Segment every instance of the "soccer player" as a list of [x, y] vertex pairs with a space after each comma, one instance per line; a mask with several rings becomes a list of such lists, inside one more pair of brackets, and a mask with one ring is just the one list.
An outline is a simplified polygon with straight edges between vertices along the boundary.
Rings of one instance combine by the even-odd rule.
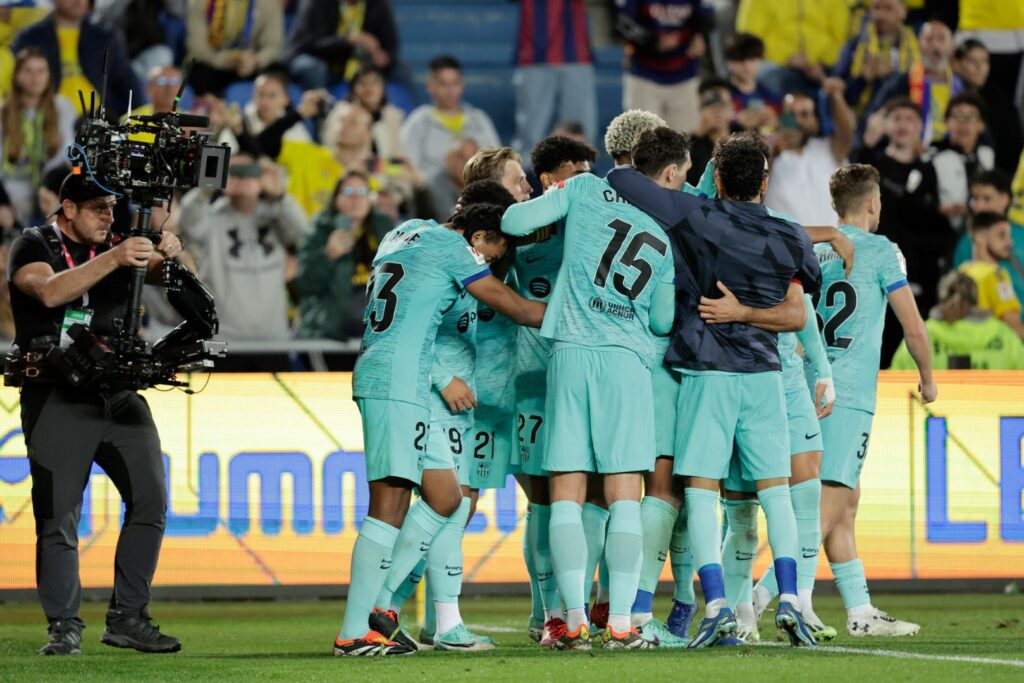
[[[518, 461], [522, 472], [530, 477], [530, 496], [528, 542], [535, 566], [545, 613], [545, 632], [540, 642], [543, 647], [554, 647], [565, 627], [557, 584], [552, 567], [549, 528], [551, 513], [548, 480], [542, 461], [546, 417], [545, 406], [547, 391], [546, 377], [552, 342], [532, 329], [519, 328], [517, 336], [515, 394], [518, 419]], [[558, 221], [543, 229], [516, 241], [515, 270], [518, 291], [524, 298], [548, 302], [562, 262], [565, 230], [564, 221]], [[562, 136], [550, 136], [540, 141], [531, 153], [532, 168], [545, 191], [560, 182], [590, 171], [590, 165], [596, 158], [596, 150], [585, 143]]]
[[821, 275], [808, 236], [800, 226], [768, 215], [761, 202], [768, 178], [768, 153], [763, 141], [756, 135], [735, 135], [720, 141], [715, 151], [715, 183], [722, 200], [708, 202], [684, 193], [661, 188], [633, 168], [614, 169], [608, 180], [621, 195], [670, 228], [677, 265], [676, 322], [666, 361], [681, 373], [674, 473], [684, 477], [691, 547], [706, 600], [705, 615], [689, 648], [707, 647], [733, 635], [738, 627], [725, 598], [716, 510], [720, 481], [726, 476], [735, 442], [743, 476], [756, 482], [758, 498], [768, 518], [769, 538], [783, 593], [776, 624], [787, 631], [793, 644], [815, 644], [796, 606], [796, 526], [787, 479], [790, 473], [788, 434], [777, 429], [785, 419], [782, 381], [775, 333], [743, 323], [711, 325], [698, 315], [701, 297], [717, 297], [728, 288], [747, 306], [776, 309], [767, 317], [776, 331], [797, 331], [807, 322], [803, 291], [816, 292]]
[[855, 523], [860, 493], [859, 477], [866, 458], [876, 400], [876, 387], [886, 303], [891, 306], [901, 325], [908, 348], [918, 368], [920, 398], [926, 403], [936, 400], [938, 390], [932, 374], [931, 349], [928, 334], [907, 281], [905, 263], [899, 248], [883, 236], [876, 235], [881, 208], [878, 172], [872, 166], [855, 164], [838, 169], [829, 180], [833, 203], [840, 218], [840, 230], [854, 241], [858, 257], [849, 277], [845, 277], [834, 251], [826, 246], [816, 247], [822, 270], [823, 283], [817, 309], [832, 366], [837, 393], [833, 414], [821, 422], [824, 452], [821, 469], [822, 491], [821, 519], [824, 548], [848, 615], [847, 628], [849, 635], [901, 636], [915, 634], [920, 626], [892, 618], [871, 604], [863, 567], [856, 552]]
[[[538, 326], [543, 319], [544, 304], [526, 301], [490, 274], [487, 264], [505, 254], [507, 243], [499, 231], [501, 208], [483, 205], [463, 210], [444, 225], [422, 220], [408, 221], [393, 229], [381, 243], [373, 263], [362, 348], [354, 373], [353, 391], [362, 419], [370, 494], [369, 511], [352, 552], [348, 605], [333, 652], [340, 656], [397, 655], [413, 653], [416, 644], [397, 642], [391, 638], [401, 636], [396, 614], [389, 609], [392, 595], [429, 550], [431, 543], [463, 502], [453, 464], [445, 469], [423, 469], [430, 417], [429, 396], [434, 344], [443, 311], [453, 304], [463, 290], [522, 324]], [[410, 507], [411, 488], [418, 487], [422, 497]]]
[[[552, 558], [559, 589], [567, 610], [566, 629], [559, 637], [560, 649], [590, 650], [591, 640], [585, 606], [587, 547], [582, 515], [589, 471], [604, 475], [604, 497], [610, 505], [605, 553], [609, 574], [610, 611], [602, 642], [607, 649], [647, 649], [657, 646], [630, 625], [630, 609], [636, 594], [643, 544], [640, 510], [641, 474], [654, 468], [653, 406], [650, 369], [655, 359], [654, 332], [667, 333], [672, 321], [673, 263], [667, 235], [653, 220], [623, 200], [604, 180], [585, 174], [557, 184], [542, 197], [508, 209], [501, 223], [504, 233], [522, 236], [558, 220], [565, 219], [564, 255], [541, 335], [554, 341], [548, 368], [546, 414], [548, 419], [543, 464], [550, 478], [552, 504], [550, 529]], [[679, 164], [686, 160], [685, 138], [666, 128], [648, 132], [652, 153]]]

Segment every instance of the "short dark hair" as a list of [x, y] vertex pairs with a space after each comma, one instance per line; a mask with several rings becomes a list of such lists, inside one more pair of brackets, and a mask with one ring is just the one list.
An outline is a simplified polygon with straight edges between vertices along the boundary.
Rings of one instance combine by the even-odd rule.
[[1007, 173], [998, 168], [994, 168], [990, 170], [982, 170], [973, 175], [969, 184], [972, 187], [976, 185], [986, 185], [994, 187], [999, 194], [1012, 195], [1012, 181]]
[[459, 195], [458, 204], [464, 207], [479, 204], [489, 204], [496, 205], [504, 209], [516, 203], [515, 198], [505, 187], [495, 180], [479, 180], [467, 184]]
[[561, 135], [553, 135], [543, 139], [536, 145], [531, 153], [531, 162], [534, 173], [538, 176], [542, 173], [554, 171], [564, 163], [589, 162], [595, 161], [598, 152], [588, 144]]
[[836, 169], [829, 181], [830, 192], [835, 210], [840, 217], [845, 216], [856, 208], [858, 203], [863, 201], [864, 197], [879, 187], [880, 181], [880, 173], [873, 167], [866, 164], [852, 164]]
[[899, 109], [911, 109], [923, 122], [923, 115], [921, 107], [908, 96], [899, 96], [889, 99], [884, 103], [883, 110], [886, 116]]
[[434, 75], [439, 71], [446, 69], [454, 69], [461, 72], [462, 68], [460, 62], [454, 57], [450, 55], [440, 55], [431, 59], [428, 65], [429, 72]]
[[710, 91], [716, 89], [720, 89], [731, 90], [731, 85], [729, 81], [722, 78], [713, 77], [702, 80], [699, 85], [698, 90], [698, 95], [701, 96]]
[[946, 106], [945, 117], [948, 120], [955, 106], [964, 105], [972, 106], [977, 110], [982, 121], [986, 122], [988, 118], [987, 106], [984, 100], [978, 95], [973, 92], [967, 91], [958, 94], [951, 98]]
[[283, 68], [277, 67], [272, 67], [259, 74], [256, 78], [263, 77], [268, 80], [277, 82], [288, 95], [289, 75]]
[[762, 137], [755, 130], [731, 135], [719, 140], [714, 149], [713, 160], [726, 198], [734, 200], [747, 201], [754, 199], [759, 195], [766, 175], [765, 166], [769, 157], [769, 150]]
[[565, 119], [556, 124], [555, 130], [560, 129], [572, 134], [577, 135], [584, 136], [586, 133], [585, 127], [581, 121], [573, 119]]
[[961, 43], [956, 49], [954, 55], [954, 59], [963, 59], [972, 50], [981, 48], [987, 52], [989, 52], [986, 46], [979, 40], [972, 38], [968, 38]]
[[655, 177], [664, 169], [671, 164], [683, 164], [689, 158], [690, 142], [686, 135], [667, 127], [659, 127], [642, 132], [632, 149], [633, 164], [638, 171], [648, 177]]
[[969, 218], [968, 227], [970, 232], [973, 233], [987, 230], [998, 224], [1009, 221], [1005, 215], [994, 212], [981, 212], [973, 215]]
[[506, 208], [498, 205], [486, 203], [478, 203], [464, 207], [449, 219], [451, 226], [461, 231], [468, 242], [474, 234], [482, 231], [486, 233], [485, 238], [489, 243], [505, 237], [501, 231], [501, 220]]
[[753, 59], [763, 59], [765, 52], [765, 45], [762, 39], [757, 36], [750, 33], [739, 32], [730, 37], [726, 43], [724, 50], [724, 56], [727, 61], [743, 61]]

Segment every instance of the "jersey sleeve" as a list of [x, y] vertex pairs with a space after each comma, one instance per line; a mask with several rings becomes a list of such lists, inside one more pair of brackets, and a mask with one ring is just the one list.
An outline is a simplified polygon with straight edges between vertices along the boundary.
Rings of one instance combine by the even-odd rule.
[[794, 278], [802, 285], [805, 294], [813, 295], [820, 290], [822, 278], [819, 262], [810, 239], [801, 226], [796, 225], [799, 237], [799, 243], [801, 248], [800, 259]]
[[531, 200], [508, 207], [502, 218], [501, 228], [505, 234], [515, 236], [524, 236], [565, 217], [569, 210], [575, 195], [587, 181], [587, 176], [579, 176], [566, 181], [560, 181], [541, 196]]
[[610, 170], [606, 180], [620, 196], [656, 220], [662, 227], [667, 229], [680, 223], [687, 214], [703, 205], [707, 201], [695, 195], [661, 187], [631, 166], [620, 166]]
[[878, 284], [887, 294], [908, 285], [907, 276], [906, 261], [897, 244], [887, 241], [879, 253], [881, 262], [877, 271], [878, 275]]
[[11, 247], [8, 266], [8, 277], [12, 278], [18, 269], [27, 264], [37, 262], [44, 262], [49, 264], [51, 260], [51, 255], [46, 244], [31, 232], [26, 232], [15, 240]]
[[464, 240], [455, 233], [451, 234], [458, 240], [447, 240], [444, 244], [444, 252], [438, 255], [439, 262], [446, 271], [447, 275], [457, 283], [459, 287], [464, 288], [476, 281], [492, 273], [483, 256]]

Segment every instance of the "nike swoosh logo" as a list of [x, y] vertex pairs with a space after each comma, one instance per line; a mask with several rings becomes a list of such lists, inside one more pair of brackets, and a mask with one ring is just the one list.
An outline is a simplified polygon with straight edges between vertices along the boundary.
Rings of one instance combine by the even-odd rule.
[[462, 571], [453, 572], [448, 570], [447, 574], [449, 577], [453, 577], [462, 575]]
[[805, 434], [805, 435], [804, 439], [809, 440], [816, 437], [820, 435], [820, 433], [821, 432], [810, 435]]
[[531, 264], [539, 261], [544, 258], [544, 254], [531, 259], [528, 255], [524, 255], [522, 260], [527, 264]]
[[659, 551], [658, 556], [658, 562], [662, 562], [666, 561], [667, 557], [667, 553]]
[[807, 552], [803, 552], [801, 556], [805, 559], [812, 559], [818, 557], [818, 553], [816, 552], [808, 554]]
[[421, 542], [420, 551], [421, 552], [426, 552], [430, 549], [430, 544]]
[[390, 569], [391, 565], [391, 561], [382, 560], [381, 564], [380, 565], [380, 569], [385, 570]]

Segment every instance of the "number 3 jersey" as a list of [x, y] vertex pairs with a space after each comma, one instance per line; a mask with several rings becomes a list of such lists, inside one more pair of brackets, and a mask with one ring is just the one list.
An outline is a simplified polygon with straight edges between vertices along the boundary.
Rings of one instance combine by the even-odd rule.
[[589, 347], [615, 346], [633, 350], [648, 368], [656, 362], [653, 334], [649, 328], [651, 299], [658, 282], [672, 283], [674, 278], [673, 260], [668, 237], [655, 221], [623, 200], [604, 180], [587, 173], [559, 183], [539, 198], [509, 207], [502, 220], [503, 232], [522, 236], [565, 217], [564, 255], [541, 329], [542, 337]]
[[815, 249], [822, 270], [822, 285], [816, 306], [836, 387], [836, 404], [874, 413], [882, 334], [885, 320], [888, 294], [907, 285], [905, 260], [898, 247], [887, 238], [842, 224], [839, 228], [853, 242], [855, 249], [854, 267], [848, 280], [845, 275], [843, 262], [837, 253], [827, 244], [816, 245]]
[[429, 408], [430, 377], [437, 333], [444, 311], [450, 309], [465, 287], [491, 272], [483, 259], [461, 235], [432, 221], [412, 220], [399, 225], [384, 237], [374, 259], [368, 287], [368, 303], [364, 313], [364, 332], [360, 354], [354, 370], [353, 396], [360, 398], [372, 398], [410, 402]]

